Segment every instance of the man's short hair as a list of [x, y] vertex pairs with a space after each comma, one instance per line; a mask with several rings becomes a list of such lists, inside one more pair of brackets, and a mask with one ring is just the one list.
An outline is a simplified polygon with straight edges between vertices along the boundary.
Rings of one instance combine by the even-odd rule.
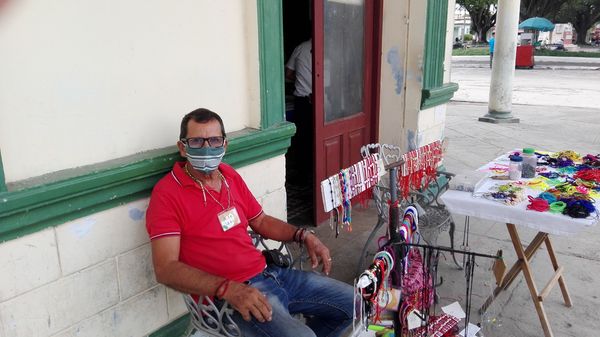
[[181, 122], [180, 131], [180, 135], [179, 139], [183, 139], [187, 137], [188, 128], [188, 124], [190, 120], [192, 120], [198, 123], [207, 123], [213, 120], [217, 120], [221, 127], [221, 132], [223, 137], [226, 137], [225, 129], [224, 124], [220, 116], [216, 113], [208, 109], [202, 108], [198, 108], [184, 116]]

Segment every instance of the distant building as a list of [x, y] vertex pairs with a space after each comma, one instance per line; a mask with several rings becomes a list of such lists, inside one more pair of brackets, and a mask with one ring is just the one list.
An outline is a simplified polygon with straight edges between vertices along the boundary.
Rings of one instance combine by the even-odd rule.
[[558, 44], [571, 45], [575, 39], [575, 32], [573, 27], [571, 23], [556, 23], [553, 31], [549, 32], [539, 32], [537, 40], [546, 44]]
[[471, 34], [471, 19], [468, 11], [464, 8], [456, 4], [454, 15], [454, 30], [453, 37], [454, 41], [457, 38], [462, 41], [465, 34]]

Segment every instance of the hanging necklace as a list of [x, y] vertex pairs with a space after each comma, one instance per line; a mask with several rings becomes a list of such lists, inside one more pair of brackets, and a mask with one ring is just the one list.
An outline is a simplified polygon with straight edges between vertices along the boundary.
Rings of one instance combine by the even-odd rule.
[[213, 194], [206, 188], [205, 188], [203, 182], [198, 179], [192, 175], [188, 168], [187, 163], [184, 167], [184, 170], [189, 177], [193, 180], [200, 185], [203, 193], [204, 203], [206, 207], [206, 193], [224, 210], [231, 208], [231, 198], [229, 185], [220, 171], [217, 171], [221, 180], [224, 184], [227, 190], [227, 198], [228, 196], [227, 208], [223, 206]]

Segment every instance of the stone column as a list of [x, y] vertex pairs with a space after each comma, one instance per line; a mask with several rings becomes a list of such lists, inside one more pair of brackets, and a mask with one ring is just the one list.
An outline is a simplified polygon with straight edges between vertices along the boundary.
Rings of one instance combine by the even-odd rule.
[[492, 69], [490, 90], [488, 112], [484, 117], [480, 117], [479, 121], [494, 123], [518, 123], [520, 119], [512, 117], [512, 94], [515, 65], [516, 49], [519, 19], [520, 0], [499, 0], [495, 34], [495, 41], [494, 56], [492, 64]]

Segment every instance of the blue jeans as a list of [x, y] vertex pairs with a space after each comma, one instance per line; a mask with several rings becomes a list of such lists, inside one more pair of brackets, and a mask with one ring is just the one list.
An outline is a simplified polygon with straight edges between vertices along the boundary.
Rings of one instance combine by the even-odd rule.
[[[236, 311], [233, 318], [240, 328], [245, 337], [336, 337], [341, 335], [351, 324], [353, 317], [353, 288], [348, 284], [311, 272], [307, 272], [291, 269], [284, 269], [274, 266], [269, 266], [262, 272], [248, 281], [249, 285], [258, 289], [266, 295], [272, 307], [273, 313], [271, 322], [261, 323], [253, 318], [250, 322], [245, 321], [240, 314]], [[306, 324], [291, 315], [302, 313], [306, 320]]]

